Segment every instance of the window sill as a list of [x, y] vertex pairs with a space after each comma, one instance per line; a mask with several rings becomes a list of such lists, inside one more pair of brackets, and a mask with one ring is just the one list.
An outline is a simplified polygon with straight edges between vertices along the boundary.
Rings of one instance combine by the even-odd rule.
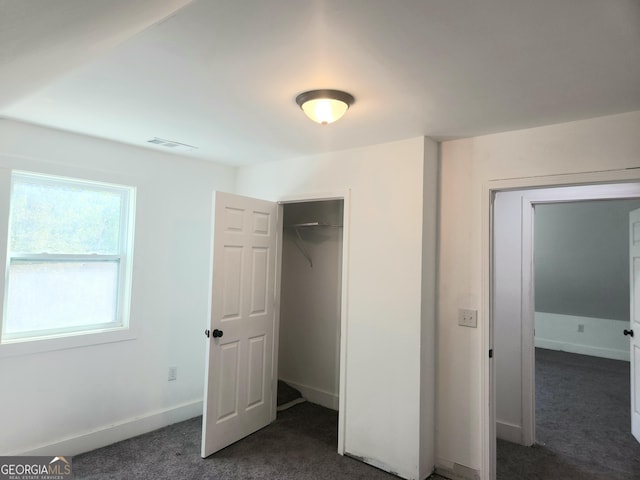
[[78, 348], [95, 345], [126, 341], [135, 340], [136, 336], [130, 328], [114, 330], [85, 332], [72, 335], [35, 339], [31, 339], [0, 344], [0, 358], [41, 353], [52, 351]]

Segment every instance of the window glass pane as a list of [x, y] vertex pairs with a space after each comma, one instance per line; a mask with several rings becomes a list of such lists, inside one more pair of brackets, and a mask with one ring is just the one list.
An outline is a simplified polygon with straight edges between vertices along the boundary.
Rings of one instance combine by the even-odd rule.
[[61, 182], [54, 184], [43, 183], [24, 177], [14, 177], [11, 205], [10, 240], [9, 251], [16, 253], [83, 254], [119, 254], [120, 217], [122, 197], [121, 193], [105, 190], [95, 190], [84, 186]]
[[92, 261], [88, 262], [76, 261], [67, 262], [49, 261], [30, 261], [13, 259], [10, 264], [5, 334], [9, 335], [29, 332], [83, 326], [89, 327], [101, 324], [117, 322], [117, 297], [119, 261]]

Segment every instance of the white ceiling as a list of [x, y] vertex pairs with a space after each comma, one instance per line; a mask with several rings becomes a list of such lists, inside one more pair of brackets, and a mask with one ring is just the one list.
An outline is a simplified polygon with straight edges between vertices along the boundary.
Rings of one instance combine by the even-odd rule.
[[[188, 155], [238, 166], [425, 135], [440, 139], [471, 136], [625, 112], [640, 109], [640, 0], [108, 0], [0, 0], [0, 116], [167, 151], [146, 142], [155, 136], [199, 147]], [[316, 125], [307, 119], [293, 101], [300, 91], [318, 88], [346, 89], [357, 101], [343, 119], [329, 126]]]

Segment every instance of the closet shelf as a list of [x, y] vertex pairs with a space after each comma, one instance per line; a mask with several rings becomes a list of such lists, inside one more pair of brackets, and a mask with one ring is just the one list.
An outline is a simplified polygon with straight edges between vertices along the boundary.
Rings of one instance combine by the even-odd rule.
[[304, 245], [304, 241], [300, 233], [300, 229], [305, 229], [321, 227], [342, 228], [342, 225], [335, 225], [317, 222], [305, 222], [307, 223], [302, 223], [287, 225], [284, 227], [294, 229], [296, 233], [297, 239], [295, 243], [297, 247], [309, 263], [309, 264], [312, 269], [313, 265], [312, 260]]

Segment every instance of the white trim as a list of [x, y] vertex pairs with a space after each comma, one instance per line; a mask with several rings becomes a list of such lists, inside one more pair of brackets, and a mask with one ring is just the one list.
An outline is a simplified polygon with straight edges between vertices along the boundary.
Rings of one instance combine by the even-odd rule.
[[[483, 344], [480, 350], [482, 370], [481, 399], [483, 407], [481, 414], [482, 428], [482, 478], [494, 480], [496, 452], [495, 445], [495, 365], [490, 362], [486, 353], [493, 345], [493, 319], [492, 315], [493, 279], [492, 265], [493, 257], [493, 198], [496, 192], [508, 190], [546, 188], [573, 186], [590, 186], [595, 187], [616, 184], [617, 195], [602, 196], [598, 198], [631, 198], [638, 195], [629, 195], [626, 184], [640, 181], [640, 172], [636, 169], [629, 169], [561, 175], [490, 180], [483, 185], [482, 194], [482, 273], [482, 310], [488, 321], [480, 323], [481, 334]], [[549, 200], [549, 202], [569, 201], [579, 199], [566, 197], [563, 199]], [[543, 203], [543, 199], [538, 199], [539, 203]]]
[[614, 349], [597, 347], [547, 339], [536, 337], [535, 342], [535, 347], [585, 355], [624, 361], [630, 361], [630, 350], [623, 351]]
[[283, 196], [277, 199], [277, 202], [282, 204], [291, 203], [296, 203], [311, 202], [333, 200], [339, 200], [344, 199], [346, 202], [346, 197], [350, 195], [350, 189], [341, 191], [327, 192], [306, 193]]
[[[122, 330], [128, 330], [130, 325], [130, 299], [132, 284], [132, 267], [136, 190], [134, 186], [17, 170], [12, 170], [9, 175], [10, 189], [7, 218], [2, 217], [0, 221], [8, 223], [7, 230], [11, 229], [13, 195], [18, 185], [36, 185], [55, 188], [69, 186], [89, 192], [115, 194], [120, 198], [119, 225], [119, 236], [116, 253], [104, 254], [58, 254], [35, 252], [11, 252], [8, 243], [5, 247], [5, 275], [1, 286], [3, 290], [2, 317], [6, 321], [9, 301], [7, 294], [9, 288], [10, 268], [13, 261], [36, 261], [40, 262], [53, 261], [63, 263], [84, 262], [109, 262], [117, 264], [117, 288], [115, 294], [115, 317], [112, 321], [99, 324], [85, 324], [40, 330], [12, 333], [7, 332], [5, 321], [0, 320], [0, 357], [7, 355], [25, 354], [124, 340], [134, 338], [133, 334]], [[67, 341], [62, 340], [68, 336], [74, 339]], [[34, 346], [29, 345], [33, 341], [40, 342]], [[4, 345], [14, 345], [7, 350]], [[113, 332], [111, 336], [101, 334]], [[98, 334], [93, 336], [83, 334]]]
[[[8, 255], [9, 233], [9, 224], [11, 193], [11, 170], [0, 167], [0, 266], [2, 273], [0, 277], [0, 337], [1, 337], [4, 330], [4, 311], [6, 310], [5, 299], [5, 293], [9, 269]], [[0, 359], [3, 355], [4, 350], [0, 348]]]
[[520, 308], [521, 328], [521, 381], [522, 403], [521, 407], [522, 425], [519, 443], [525, 446], [532, 446], [535, 442], [535, 374], [534, 349], [535, 316], [534, 253], [534, 208], [532, 202], [524, 195], [521, 200], [521, 302]]
[[0, 344], [0, 358], [33, 354], [45, 352], [78, 348], [111, 343], [135, 340], [138, 335], [136, 329], [132, 328], [121, 327], [102, 331], [77, 331], [58, 336], [34, 338], [24, 338], [22, 339]]
[[343, 245], [342, 249], [341, 310], [340, 345], [339, 399], [338, 440], [338, 453], [344, 456], [346, 449], [346, 438], [347, 370], [347, 355], [349, 316], [349, 305], [348, 301], [349, 281], [349, 263], [351, 220], [351, 191], [350, 189], [343, 193]]
[[482, 204], [481, 241], [482, 245], [481, 300], [480, 309], [486, 322], [479, 322], [480, 335], [482, 339], [482, 345], [480, 349], [481, 381], [480, 391], [481, 399], [481, 429], [482, 435], [481, 448], [482, 452], [481, 463], [481, 478], [494, 480], [496, 476], [496, 425], [495, 418], [496, 414], [495, 395], [495, 363], [489, 353], [493, 348], [493, 277], [494, 254], [493, 249], [493, 217], [494, 191], [486, 184], [482, 191]]
[[273, 339], [271, 385], [271, 422], [275, 421], [277, 418], [278, 407], [277, 403], [279, 356], [280, 320], [281, 284], [281, 278], [283, 257], [282, 256], [284, 232], [283, 231], [283, 222], [284, 212], [283, 207], [280, 203], [277, 207], [276, 234], [276, 251], [274, 287], [274, 320], [272, 336]]
[[19, 455], [24, 456], [36, 456], [43, 455], [50, 456], [61, 455], [72, 456], [99, 448], [149, 432], [176, 423], [202, 415], [203, 403], [201, 399], [172, 407], [151, 412], [112, 424], [100, 427], [46, 444], [37, 445], [27, 449], [2, 453], [3, 456]]

